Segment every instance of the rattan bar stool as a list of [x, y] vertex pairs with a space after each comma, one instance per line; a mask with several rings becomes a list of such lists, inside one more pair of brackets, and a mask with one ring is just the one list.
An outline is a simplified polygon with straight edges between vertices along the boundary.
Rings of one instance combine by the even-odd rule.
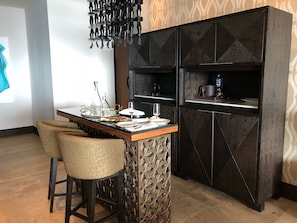
[[79, 130], [77, 124], [72, 122], [55, 120], [38, 120], [37, 123], [37, 128], [40, 139], [44, 149], [47, 155], [51, 158], [50, 163], [49, 185], [48, 192], [48, 198], [50, 201], [50, 212], [53, 212], [54, 196], [65, 196], [67, 192], [63, 193], [55, 193], [56, 184], [60, 184], [61, 183], [66, 182], [66, 179], [57, 181], [57, 170], [58, 162], [62, 162], [62, 158], [59, 147], [57, 137], [57, 133], [63, 131], [75, 131], [82, 132], [82, 130]]
[[[123, 214], [122, 193], [122, 183], [123, 179], [122, 174], [124, 166], [124, 155], [125, 145], [124, 141], [120, 139], [102, 138], [91, 138], [84, 135], [80, 136], [74, 133], [67, 133], [63, 132], [58, 134], [59, 143], [67, 175], [67, 191], [66, 202], [65, 223], [68, 223], [71, 215], [78, 217], [90, 223], [100, 223], [117, 216], [119, 223]], [[100, 199], [100, 193], [97, 189], [97, 183], [110, 178], [114, 184], [115, 192], [112, 201], [106, 199]], [[72, 200], [72, 186], [74, 178], [82, 181], [83, 189], [86, 193], [83, 197], [82, 202], [72, 209], [71, 210]], [[95, 220], [95, 204], [100, 202], [100, 201], [111, 205], [111, 210], [108, 210], [108, 214], [104, 213], [104, 217]], [[86, 215], [77, 212], [87, 203]]]

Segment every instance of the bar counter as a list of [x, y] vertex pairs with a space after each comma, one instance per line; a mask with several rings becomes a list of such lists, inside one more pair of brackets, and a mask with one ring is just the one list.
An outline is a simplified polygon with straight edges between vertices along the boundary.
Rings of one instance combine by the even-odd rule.
[[135, 132], [130, 132], [122, 128], [117, 127], [114, 123], [104, 122], [100, 122], [94, 119], [89, 119], [81, 116], [79, 107], [56, 110], [57, 114], [69, 119], [71, 121], [78, 123], [79, 127], [91, 135], [101, 137], [112, 137], [124, 139], [126, 144], [124, 176], [124, 186], [123, 191], [124, 195], [125, 221], [128, 223], [153, 223], [170, 222], [171, 190], [171, 133], [179, 131], [177, 124], [170, 123], [166, 125], [151, 129]]

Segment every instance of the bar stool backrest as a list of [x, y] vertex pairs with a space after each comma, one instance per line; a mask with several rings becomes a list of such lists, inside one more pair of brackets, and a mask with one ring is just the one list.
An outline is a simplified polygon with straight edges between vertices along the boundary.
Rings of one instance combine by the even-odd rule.
[[84, 136], [80, 136], [76, 135], [71, 132], [63, 132], [58, 134], [59, 143], [66, 171], [68, 175], [74, 178], [79, 179], [87, 180], [98, 179], [108, 177], [116, 173], [124, 168], [124, 158], [125, 144], [122, 139], [100, 138], [92, 138]]
[[41, 121], [37, 121], [37, 127], [39, 136], [41, 140], [41, 142], [46, 153], [49, 157], [56, 158], [62, 158], [59, 148], [57, 136], [57, 133], [63, 131], [78, 131], [82, 132], [78, 128], [77, 124], [72, 122], [53, 120], [39, 120]]

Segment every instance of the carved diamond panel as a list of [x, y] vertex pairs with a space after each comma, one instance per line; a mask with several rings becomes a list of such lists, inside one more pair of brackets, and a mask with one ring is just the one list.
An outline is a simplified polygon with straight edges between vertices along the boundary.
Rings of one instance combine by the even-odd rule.
[[202, 63], [209, 63], [215, 61], [215, 24], [212, 22], [207, 22], [203, 23], [199, 23], [182, 26], [180, 30], [181, 44], [181, 65], [183, 66], [192, 65], [196, 65]]
[[156, 222], [170, 222], [170, 212], [171, 200], [170, 196], [171, 190], [171, 184], [170, 180], [171, 174], [171, 154], [170, 150], [171, 142], [171, 134], [133, 142], [126, 141], [127, 146], [126, 155], [126, 160], [124, 174], [124, 204], [127, 211], [127, 216], [126, 223], [141, 222], [145, 223]]
[[180, 149], [179, 160], [180, 164], [179, 167], [180, 173], [183, 177], [188, 178], [199, 180], [199, 181], [208, 185], [212, 185], [212, 165], [211, 161], [212, 153], [212, 130], [211, 128], [212, 116], [211, 112], [207, 112], [199, 111], [195, 109], [181, 108], [180, 133]]
[[150, 65], [155, 66], [172, 66], [176, 65], [176, 48], [177, 44], [176, 39], [176, 29], [172, 28], [174, 29], [168, 29], [156, 32], [152, 32], [150, 35]]
[[252, 117], [236, 115], [227, 115], [215, 114], [215, 140], [214, 163], [214, 186], [235, 196], [249, 200], [251, 205], [255, 205], [256, 195], [257, 169], [258, 137], [259, 125], [257, 117]]
[[[255, 62], [259, 62], [263, 60], [263, 48], [264, 42], [263, 38], [264, 34], [264, 22], [265, 10], [250, 13], [246, 14], [241, 14], [235, 17], [226, 18], [218, 21], [217, 30], [217, 62]], [[262, 33], [259, 33], [259, 30], [262, 30]]]
[[140, 67], [149, 65], [149, 41], [148, 34], [142, 34], [141, 37], [141, 45], [138, 44], [138, 37], [135, 37], [134, 40], [133, 44], [129, 45], [129, 66], [132, 67]]

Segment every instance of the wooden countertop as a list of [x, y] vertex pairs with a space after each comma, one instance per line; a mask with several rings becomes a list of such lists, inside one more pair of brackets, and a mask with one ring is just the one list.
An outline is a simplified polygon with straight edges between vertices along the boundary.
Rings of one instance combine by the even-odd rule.
[[115, 123], [105, 122], [100, 122], [95, 119], [91, 119], [81, 116], [80, 109], [79, 107], [73, 107], [75, 108], [71, 108], [59, 109], [57, 111], [57, 115], [67, 118], [72, 121], [78, 123], [80, 123], [93, 128], [109, 134], [112, 135], [131, 141], [135, 141], [154, 137], [161, 135], [177, 132], [178, 130], [178, 125], [173, 123], [170, 123], [167, 125], [156, 128], [146, 130], [135, 132], [130, 132], [124, 129], [120, 128], [115, 125]]

